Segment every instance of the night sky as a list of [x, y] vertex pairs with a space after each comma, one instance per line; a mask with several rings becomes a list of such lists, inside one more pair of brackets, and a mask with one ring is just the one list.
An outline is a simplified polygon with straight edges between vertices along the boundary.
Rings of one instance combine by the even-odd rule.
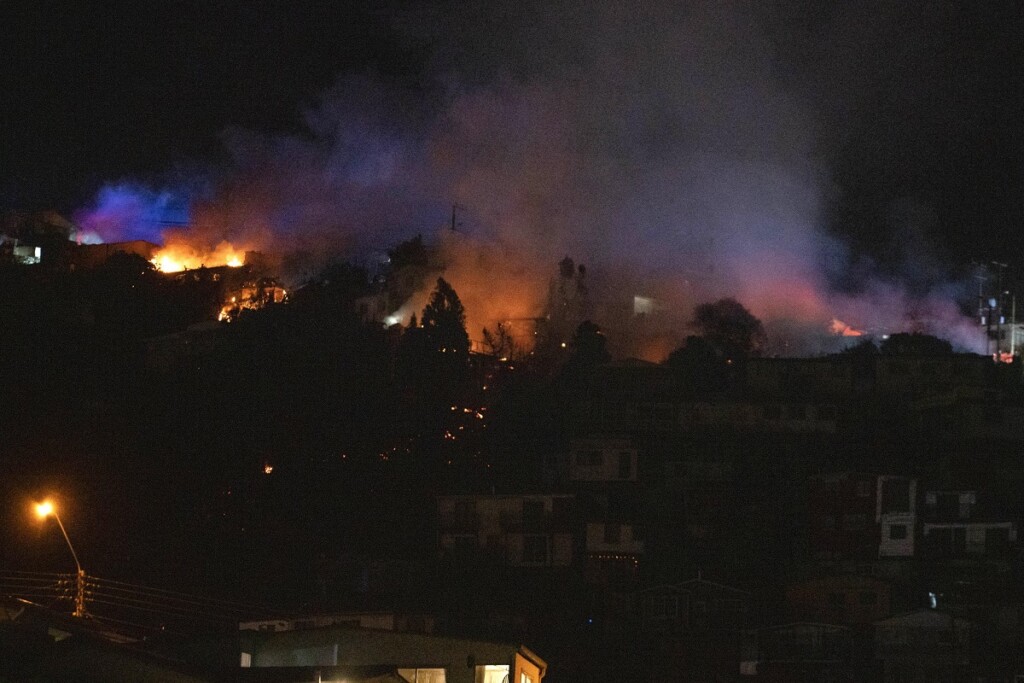
[[[618, 16], [603, 3], [567, 2], [409, 3], [364, 1], [337, 3], [143, 2], [86, 3], [6, 2], [0, 5], [0, 89], [0, 209], [55, 207], [69, 212], [88, 202], [104, 184], [130, 179], [153, 184], [225, 163], [224, 130], [240, 128], [261, 135], [304, 133], [303, 112], [339, 79], [358, 74], [386, 87], [403, 87], [403, 105], [433, 112], [456, 84], [462, 94], [504, 82], [569, 84], [571, 72], [585, 80], [607, 46], [620, 39], [632, 47], [644, 45], [666, 15], [722, 47], [739, 61], [722, 66], [718, 57], [699, 66], [708, 73], [746, 67], [749, 36], [756, 36], [757, 61], [800, 112], [811, 154], [822, 171], [822, 218], [828, 230], [884, 266], [893, 244], [911, 233], [942, 259], [999, 258], [1013, 263], [1024, 244], [1021, 163], [1022, 18], [1019, 3], [1000, 0], [981, 3], [922, 2], [658, 4]], [[671, 78], [676, 62], [647, 60], [658, 73], [642, 89], [657, 92], [658, 78]], [[671, 120], [662, 127], [656, 117], [652, 138], [671, 134]], [[695, 20], [688, 14], [690, 5], [704, 7]], [[763, 134], [774, 138], [779, 132], [769, 125]], [[709, 94], [698, 85], [694, 98]]]

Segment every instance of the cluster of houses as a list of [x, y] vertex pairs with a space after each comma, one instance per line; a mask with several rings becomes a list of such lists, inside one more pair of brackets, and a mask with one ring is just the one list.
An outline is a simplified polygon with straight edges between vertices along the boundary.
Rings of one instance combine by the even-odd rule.
[[1020, 450], [1024, 442], [1024, 409], [1018, 368], [973, 355], [848, 355], [820, 359], [750, 359], [730, 387], [714, 395], [688, 395], [677, 387], [669, 367], [631, 360], [601, 366], [568, 410], [571, 438], [567, 451], [544, 459], [533, 483], [514, 490], [439, 496], [438, 551], [455, 566], [484, 573], [498, 569], [524, 576], [557, 576], [563, 589], [575, 578], [584, 584], [580, 623], [594, 631], [595, 652], [630, 651], [642, 680], [887, 681], [1024, 681], [1024, 597], [1018, 536], [1022, 512]]

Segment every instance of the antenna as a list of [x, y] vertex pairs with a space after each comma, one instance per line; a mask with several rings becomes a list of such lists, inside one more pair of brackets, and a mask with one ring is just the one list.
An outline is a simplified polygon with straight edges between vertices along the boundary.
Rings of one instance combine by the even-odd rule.
[[452, 203], [451, 221], [450, 228], [452, 232], [456, 232], [458, 227], [462, 226], [462, 222], [457, 222], [457, 211], [465, 211], [467, 208], [457, 203]]

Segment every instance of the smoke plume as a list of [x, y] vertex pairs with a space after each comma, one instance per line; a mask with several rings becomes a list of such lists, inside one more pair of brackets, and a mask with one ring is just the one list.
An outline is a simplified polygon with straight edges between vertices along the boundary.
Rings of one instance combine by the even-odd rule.
[[[923, 268], [911, 255], [885, 277], [827, 229], [829, 201], [834, 192], [821, 107], [793, 84], [795, 75], [781, 63], [768, 16], [753, 4], [717, 1], [691, 3], [493, 2], [484, 11], [469, 2], [407, 12], [398, 26], [410, 39], [434, 46], [425, 81], [411, 85], [369, 75], [346, 76], [303, 111], [298, 133], [272, 136], [232, 128], [223, 134], [230, 163], [209, 172], [208, 193], [192, 202], [189, 226], [164, 236], [212, 247], [226, 240], [242, 249], [357, 255], [420, 234], [441, 249], [446, 275], [466, 305], [471, 339], [500, 320], [544, 316], [549, 285], [564, 255], [587, 265], [591, 312], [613, 339], [613, 351], [660, 360], [686, 336], [694, 305], [724, 297], [735, 297], [772, 328], [790, 331], [774, 352], [801, 353], [839, 347], [846, 342], [829, 331], [834, 322], [881, 334], [913, 329], [938, 334], [970, 349], [979, 343], [955, 304], [960, 289], [934, 261]], [[119, 232], [108, 221], [99, 233], [107, 240], [135, 236], [129, 221]], [[637, 321], [634, 296], [658, 302]], [[457, 225], [449, 229], [453, 204]]]

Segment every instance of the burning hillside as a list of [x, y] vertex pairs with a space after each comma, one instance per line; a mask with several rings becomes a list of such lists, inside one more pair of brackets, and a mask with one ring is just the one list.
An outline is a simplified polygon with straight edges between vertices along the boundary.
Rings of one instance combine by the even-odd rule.
[[245, 264], [245, 252], [236, 249], [227, 241], [221, 242], [212, 249], [206, 249], [190, 245], [182, 241], [175, 241], [165, 246], [157, 251], [152, 260], [155, 266], [163, 272], [171, 273], [194, 269], [224, 266], [239, 267]]
[[[119, 184], [80, 214], [106, 240], [148, 237], [160, 225], [167, 246], [156, 259], [164, 272], [245, 263], [244, 249], [312, 254], [297, 274], [278, 272], [289, 286], [309, 278], [326, 259], [351, 259], [420, 234], [436, 236], [437, 266], [465, 303], [471, 340], [503, 322], [558, 318], [549, 305], [558, 260], [567, 254], [588, 267], [575, 316], [594, 320], [606, 330], [612, 352], [658, 360], [687, 337], [692, 309], [700, 303], [733, 296], [766, 324], [769, 351], [793, 355], [831, 350], [856, 330], [922, 331], [952, 339], [959, 348], [984, 348], [976, 327], [958, 308], [967, 291], [956, 272], [935, 266], [926, 245], [901, 238], [892, 245], [897, 263], [882, 274], [829, 229], [833, 177], [821, 152], [821, 127], [807, 101], [788, 91], [763, 32], [739, 8], [710, 2], [678, 15], [657, 6], [641, 17], [612, 4], [599, 4], [580, 28], [583, 47], [567, 65], [543, 42], [521, 51], [543, 67], [509, 76], [460, 81], [459, 74], [441, 74], [410, 89], [364, 76], [344, 78], [304, 109], [298, 132], [271, 136], [231, 127], [224, 134], [226, 164], [174, 189], [135, 188]], [[404, 324], [423, 308], [432, 282], [429, 278], [399, 301], [387, 301], [378, 319]], [[185, 205], [187, 216], [165, 220], [158, 208]], [[772, 330], [785, 328], [785, 343], [772, 344]], [[636, 312], [636, 298], [659, 302]]]

